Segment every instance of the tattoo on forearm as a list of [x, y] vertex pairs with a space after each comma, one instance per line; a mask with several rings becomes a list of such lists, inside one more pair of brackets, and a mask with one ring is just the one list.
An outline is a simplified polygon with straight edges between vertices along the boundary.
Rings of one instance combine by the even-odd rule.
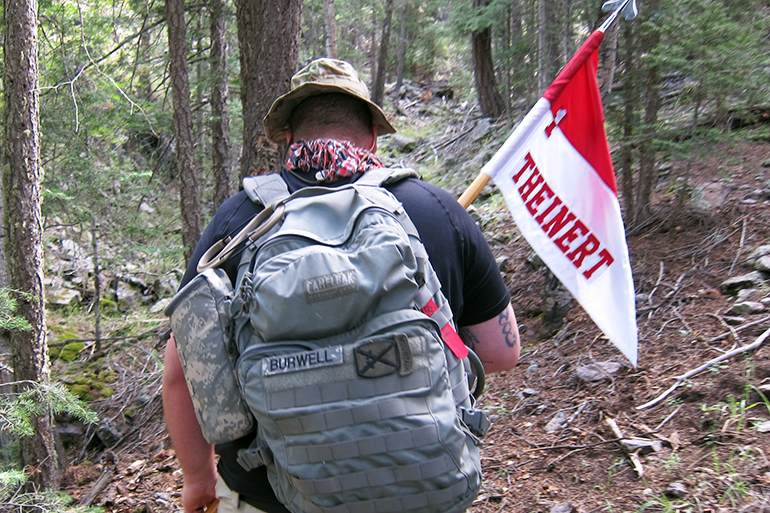
[[507, 345], [512, 348], [516, 346], [518, 337], [515, 331], [512, 327], [510, 320], [510, 316], [508, 307], [499, 315], [498, 320], [500, 325]]
[[462, 339], [466, 344], [469, 348], [475, 352], [477, 347], [480, 343], [480, 340], [469, 330], [464, 328], [460, 328], [459, 333]]

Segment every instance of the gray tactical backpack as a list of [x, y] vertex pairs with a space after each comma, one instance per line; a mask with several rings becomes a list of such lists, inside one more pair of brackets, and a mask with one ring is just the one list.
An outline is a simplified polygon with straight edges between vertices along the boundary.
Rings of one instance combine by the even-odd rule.
[[[168, 308], [179, 351], [204, 434], [212, 442], [237, 438], [257, 426], [253, 445], [239, 454], [239, 463], [248, 470], [264, 465], [276, 496], [294, 513], [462, 512], [469, 507], [481, 488], [479, 441], [490, 425], [484, 413], [473, 409], [474, 398], [469, 391], [470, 360], [481, 378], [482, 366], [454, 332], [451, 311], [418, 234], [398, 200], [380, 185], [415, 175], [412, 170], [370, 170], [355, 183], [336, 188], [306, 187], [290, 195], [279, 175], [246, 178], [243, 185], [250, 198], [266, 208], [236, 239], [207, 253], [201, 261], [197, 286], [183, 289]], [[219, 269], [204, 269], [231, 257], [235, 248], [244, 246], [235, 287], [221, 286]], [[238, 385], [241, 397], [222, 401], [223, 381]], [[218, 357], [203, 338], [212, 334], [225, 339]], [[192, 320], [195, 328], [182, 328], [193, 342], [182, 342], [175, 326]], [[205, 323], [199, 295], [218, 313]], [[215, 360], [220, 360], [217, 378], [211, 379]]]

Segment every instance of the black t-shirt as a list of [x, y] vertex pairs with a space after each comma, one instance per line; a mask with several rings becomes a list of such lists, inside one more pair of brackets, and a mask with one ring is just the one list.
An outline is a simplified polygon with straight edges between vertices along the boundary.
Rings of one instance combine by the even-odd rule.
[[[490, 249], [479, 228], [468, 214], [450, 194], [435, 186], [414, 177], [386, 187], [402, 204], [418, 231], [447, 298], [458, 326], [468, 326], [486, 321], [501, 313], [510, 301], [510, 295], [502, 279]], [[236, 441], [217, 445], [216, 450], [220, 457], [218, 470], [230, 488], [240, 493], [245, 501], [270, 513], [283, 513], [288, 512], [276, 499], [268, 482], [264, 466], [246, 473], [236, 460], [238, 450], [249, 446], [255, 436], [249, 435]], [[242, 191], [223, 203], [205, 230], [191, 258], [191, 262], [182, 281], [182, 287], [196, 275], [196, 266], [204, 252], [219, 240], [235, 234], [262, 209]], [[291, 193], [309, 184], [292, 173], [283, 170], [282, 175]], [[234, 282], [239, 260], [237, 254], [222, 266]]]

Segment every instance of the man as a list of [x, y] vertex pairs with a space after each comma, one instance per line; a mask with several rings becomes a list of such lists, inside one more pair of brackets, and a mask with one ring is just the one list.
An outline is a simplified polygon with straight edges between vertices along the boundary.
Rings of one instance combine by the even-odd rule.
[[[276, 100], [264, 121], [267, 137], [275, 142], [291, 144], [287, 166], [281, 173], [291, 192], [308, 185], [336, 186], [354, 181], [368, 170], [382, 165], [375, 155], [378, 135], [396, 132], [380, 108], [370, 101], [367, 88], [347, 62], [319, 58], [293, 76], [291, 91]], [[438, 276], [463, 339], [480, 357], [488, 373], [511, 369], [517, 363], [520, 347], [519, 336], [509, 295], [482, 234], [470, 217], [448, 193], [412, 177], [387, 187], [401, 202], [418, 230]], [[223, 512], [287, 512], [271, 491], [264, 467], [247, 472], [236, 462], [237, 451], [251, 444], [254, 435], [213, 447], [205, 441], [196, 420], [173, 337], [166, 348], [163, 390], [165, 415], [170, 435], [184, 473], [183, 503], [186, 513], [201, 511], [216, 498], [220, 499], [219, 509]], [[197, 264], [204, 252], [216, 242], [236, 232], [262, 209], [242, 191], [222, 205], [205, 231], [194, 253], [182, 283], [186, 284], [195, 276]], [[234, 281], [239, 257], [233, 257], [221, 266]], [[215, 464], [215, 451], [220, 462]]]

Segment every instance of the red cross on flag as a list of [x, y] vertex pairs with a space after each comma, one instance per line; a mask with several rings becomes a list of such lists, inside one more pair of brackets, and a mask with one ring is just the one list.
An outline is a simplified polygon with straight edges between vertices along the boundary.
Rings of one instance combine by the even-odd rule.
[[482, 169], [495, 183], [502, 193], [524, 238], [606, 335], [636, 367], [637, 361], [637, 330], [634, 286], [613, 168], [604, 127], [604, 119], [596, 76], [598, 49], [604, 34], [598, 29], [588, 39], [500, 149]]

